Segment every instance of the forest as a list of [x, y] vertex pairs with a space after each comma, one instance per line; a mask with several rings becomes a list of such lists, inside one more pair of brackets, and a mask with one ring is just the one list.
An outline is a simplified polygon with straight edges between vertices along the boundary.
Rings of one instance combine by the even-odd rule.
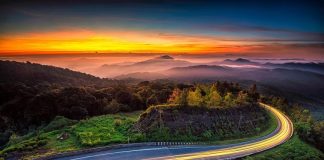
[[59, 115], [72, 119], [79, 120], [94, 116], [106, 114], [112, 114], [120, 112], [126, 112], [138, 110], [145, 110], [148, 106], [156, 104], [162, 104], [167, 102], [168, 96], [172, 91], [174, 84], [166, 83], [159, 83], [143, 82], [136, 85], [119, 85], [98, 89], [91, 87], [59, 87], [54, 85], [40, 86], [29, 86], [22, 83], [16, 83], [11, 85], [7, 84], [0, 86], [1, 102], [1, 119], [0, 123], [2, 132], [8, 129], [22, 134], [26, 133], [30, 130], [34, 129], [38, 126], [47, 123], [55, 117]]

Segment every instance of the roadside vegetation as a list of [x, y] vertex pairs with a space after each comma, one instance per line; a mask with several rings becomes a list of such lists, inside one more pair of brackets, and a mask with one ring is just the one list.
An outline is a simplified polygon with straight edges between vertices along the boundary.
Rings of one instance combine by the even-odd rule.
[[255, 155], [244, 158], [244, 160], [280, 160], [278, 159], [287, 160], [322, 160], [324, 157], [323, 152], [304, 142], [296, 135], [295, 134], [292, 138], [285, 143], [275, 148]]
[[12, 137], [4, 149], [0, 153], [3, 156], [14, 152], [18, 152], [22, 154], [25, 152], [31, 152], [34, 157], [47, 155], [62, 152], [76, 150], [96, 146], [109, 145], [107, 144], [125, 143], [139, 141], [141, 137], [130, 131], [130, 129], [137, 119], [140, 113], [139, 111], [137, 112], [127, 113], [111, 114], [93, 117], [88, 119], [78, 121], [72, 120], [59, 116], [57, 117], [45, 127], [41, 128], [35, 132], [33, 132], [24, 136], [18, 136]]
[[270, 104], [273, 106], [277, 107], [287, 115], [288, 115], [293, 122], [294, 124], [294, 128], [295, 132], [301, 140], [310, 144], [321, 150], [323, 153], [324, 149], [324, 121], [318, 120], [312, 117], [311, 112], [298, 104], [293, 104], [289, 103], [287, 99], [281, 97], [277, 97], [273, 96], [274, 97], [261, 97], [261, 100], [268, 104]]
[[251, 160], [262, 160], [291, 159], [298, 159], [302, 160], [306, 159], [317, 160], [324, 159], [324, 153], [323, 155], [324, 147], [324, 122], [313, 118], [309, 111], [298, 104], [293, 104], [289, 103], [287, 99], [281, 97], [271, 96], [269, 97], [261, 97], [261, 100], [268, 104], [277, 107], [287, 115], [288, 115], [294, 124], [294, 136], [289, 140], [285, 143], [273, 149], [271, 149], [262, 153], [247, 157], [244, 159]]

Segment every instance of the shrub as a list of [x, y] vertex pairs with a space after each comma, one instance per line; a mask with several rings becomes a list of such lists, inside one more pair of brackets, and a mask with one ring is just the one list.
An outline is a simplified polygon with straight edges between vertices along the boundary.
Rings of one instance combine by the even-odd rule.
[[47, 132], [63, 128], [69, 126], [70, 126], [76, 123], [78, 121], [74, 120], [71, 120], [62, 116], [56, 116], [48, 125], [43, 128], [43, 131]]
[[208, 130], [206, 131], [201, 135], [206, 139], [204, 140], [208, 140], [212, 138], [213, 136], [213, 134], [211, 130]]
[[20, 152], [23, 151], [29, 151], [45, 145], [47, 142], [46, 140], [42, 139], [31, 139], [29, 140], [23, 141], [14, 145], [11, 145], [11, 146], [4, 149], [0, 152], [0, 155], [7, 153], [18, 151]]
[[121, 124], [123, 123], [121, 119], [115, 119], [114, 121], [114, 125], [117, 126], [123, 125]]
[[3, 133], [0, 133], [0, 146], [4, 145], [9, 141], [11, 134], [9, 131], [7, 131]]
[[[81, 132], [77, 134], [77, 136], [80, 141], [81, 145], [88, 146], [98, 145], [101, 141], [101, 140], [100, 136], [101, 137], [100, 133], [95, 134], [92, 132]], [[107, 136], [110, 137], [110, 134], [109, 133], [105, 133], [106, 138]]]
[[106, 107], [105, 105], [104, 111], [105, 109], [105, 113], [115, 113], [119, 112], [122, 106], [121, 104], [116, 101], [118, 100], [113, 99]]

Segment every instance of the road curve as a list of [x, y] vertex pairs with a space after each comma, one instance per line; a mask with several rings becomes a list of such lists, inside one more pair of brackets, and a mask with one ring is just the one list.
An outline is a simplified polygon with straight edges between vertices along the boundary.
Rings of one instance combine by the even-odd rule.
[[194, 159], [232, 159], [242, 157], [260, 152], [266, 150], [270, 149], [283, 143], [287, 141], [292, 136], [293, 132], [293, 125], [289, 118], [282, 113], [278, 110], [266, 104], [261, 103], [259, 104], [272, 112], [277, 119], [278, 123], [277, 129], [273, 132], [266, 136], [258, 138], [254, 140], [249, 141], [236, 144], [223, 145], [213, 146], [205, 146], [201, 145], [191, 146], [151, 146], [128, 148], [110, 150], [67, 157], [62, 158], [58, 158], [62, 160], [69, 159], [79, 160], [92, 159], [109, 159], [113, 160], [122, 159], [133, 159], [131, 160], [142, 159], [156, 160], [169, 159], [185, 160]]

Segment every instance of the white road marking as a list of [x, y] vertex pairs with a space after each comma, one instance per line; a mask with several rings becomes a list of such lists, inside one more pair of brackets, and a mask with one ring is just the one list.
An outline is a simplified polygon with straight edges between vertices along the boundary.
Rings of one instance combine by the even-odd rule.
[[153, 150], [162, 150], [166, 149], [170, 150], [185, 149], [202, 148], [211, 148], [215, 146], [196, 146], [198, 147], [192, 146], [187, 146], [185, 147], [175, 147], [169, 148], [171, 147], [154, 148], [141, 149], [125, 151], [113, 152], [105, 153], [101, 154], [91, 155], [83, 157], [76, 158], [70, 159], [73, 160], [85, 159], [87, 158], [98, 157], [107, 155], [111, 155], [125, 153], [137, 152]]
[[143, 151], [154, 150], [160, 150], [167, 149], [167, 147], [163, 147], [161, 148], [155, 148], [141, 149], [133, 150], [125, 151], [113, 152], [100, 154], [85, 156], [86, 157], [81, 157], [72, 159], [70, 160], [75, 160], [89, 158], [102, 156], [109, 155], [124, 153], [137, 152]]

